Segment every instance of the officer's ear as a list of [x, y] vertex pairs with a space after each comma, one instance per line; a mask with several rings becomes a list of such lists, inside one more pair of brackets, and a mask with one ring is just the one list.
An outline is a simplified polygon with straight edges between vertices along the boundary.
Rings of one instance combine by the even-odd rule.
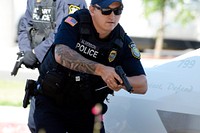
[[89, 7], [89, 10], [92, 17], [94, 15], [95, 7], [94, 8], [91, 4]]

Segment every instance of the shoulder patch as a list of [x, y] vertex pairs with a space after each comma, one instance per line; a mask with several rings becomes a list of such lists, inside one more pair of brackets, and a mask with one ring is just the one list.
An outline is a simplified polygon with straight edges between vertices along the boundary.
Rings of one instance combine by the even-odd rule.
[[141, 59], [141, 55], [140, 52], [136, 46], [132, 41], [129, 45], [129, 47], [131, 50], [132, 55], [136, 58], [139, 59]]
[[73, 27], [74, 26], [78, 23], [77, 20], [70, 16], [68, 16], [65, 20], [65, 22], [69, 24]]

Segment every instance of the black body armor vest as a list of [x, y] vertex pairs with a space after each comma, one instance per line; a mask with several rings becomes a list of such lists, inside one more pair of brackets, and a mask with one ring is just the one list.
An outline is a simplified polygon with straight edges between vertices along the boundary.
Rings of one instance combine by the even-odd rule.
[[[64, 67], [59, 64], [55, 61], [54, 54], [54, 45], [52, 45], [47, 54], [43, 62], [40, 66], [40, 73], [39, 81], [41, 81], [40, 79], [45, 80], [46, 76], [49, 72], [54, 71], [58, 74], [60, 73], [63, 81], [61, 86], [65, 89], [68, 90], [73, 90], [70, 88], [73, 88], [74, 93], [69, 93], [74, 96], [72, 97], [77, 96], [77, 100], [81, 97], [85, 100], [94, 103], [103, 103], [103, 102], [106, 98], [108, 94], [112, 94], [113, 92], [111, 89], [107, 88], [105, 83], [100, 76], [92, 75], [71, 70]], [[90, 16], [88, 11], [88, 13], [84, 13], [79, 15], [80, 17], [80, 40], [77, 44], [75, 50], [82, 55], [88, 59], [110, 66], [115, 67], [120, 62], [116, 59], [120, 56], [121, 49], [123, 46], [123, 40], [125, 33], [119, 24], [117, 28], [117, 33], [112, 35], [117, 35], [116, 37], [112, 37], [113, 39], [108, 42], [108, 41], [103, 42], [95, 39], [95, 35], [92, 33], [91, 20]], [[77, 77], [79, 77], [79, 81], [76, 81]]]

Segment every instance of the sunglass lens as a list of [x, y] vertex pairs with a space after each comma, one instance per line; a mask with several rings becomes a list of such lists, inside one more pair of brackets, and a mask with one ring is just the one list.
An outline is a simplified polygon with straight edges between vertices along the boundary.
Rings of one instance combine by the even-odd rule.
[[113, 12], [112, 11], [111, 9], [107, 10], [102, 10], [102, 14], [105, 15], [109, 15]]
[[122, 9], [117, 9], [115, 10], [114, 11], [115, 16], [116, 15], [120, 15], [122, 13]]

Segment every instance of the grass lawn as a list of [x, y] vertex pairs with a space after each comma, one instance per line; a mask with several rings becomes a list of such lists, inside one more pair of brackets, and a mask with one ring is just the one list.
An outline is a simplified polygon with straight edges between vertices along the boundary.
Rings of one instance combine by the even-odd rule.
[[0, 106], [17, 106], [22, 107], [22, 104], [25, 92], [25, 82], [21, 81], [14, 81], [10, 80], [12, 81], [0, 81]]

